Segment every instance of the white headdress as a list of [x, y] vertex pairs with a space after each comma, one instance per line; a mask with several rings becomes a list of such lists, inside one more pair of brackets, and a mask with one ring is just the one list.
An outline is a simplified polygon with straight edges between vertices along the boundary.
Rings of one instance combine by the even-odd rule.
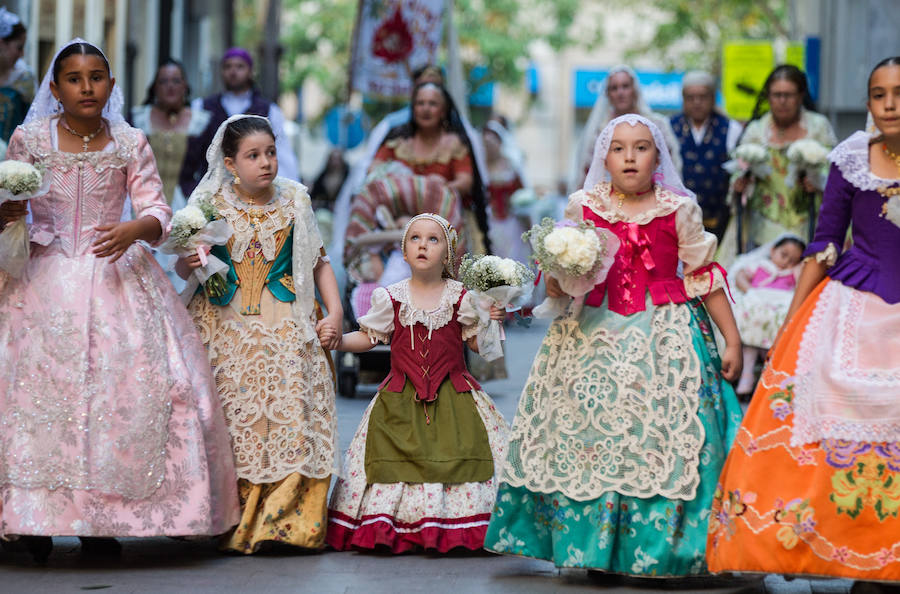
[[651, 133], [659, 155], [659, 163], [653, 175], [653, 182], [677, 194], [695, 199], [695, 194], [685, 187], [673, 162], [663, 135], [656, 124], [646, 117], [636, 114], [627, 114], [613, 119], [602, 131], [596, 140], [591, 165], [584, 183], [583, 189], [587, 191], [592, 189], [598, 182], [610, 180], [610, 176], [606, 168], [605, 162], [615, 128], [622, 123], [633, 126], [640, 124], [647, 126]]
[[[50, 64], [47, 72], [23, 122], [27, 123], [33, 120], [62, 113], [61, 104], [53, 95], [50, 89], [50, 83], [53, 78], [54, 66], [60, 54], [68, 47], [75, 44], [84, 44], [96, 48], [108, 65], [108, 59], [98, 47], [80, 38], [76, 38], [59, 48]], [[123, 94], [119, 85], [115, 85], [105, 106], [102, 111], [102, 116], [112, 124], [126, 121], [123, 116], [124, 100]]]
[[9, 11], [4, 7], [0, 7], [0, 39], [4, 39], [10, 35], [14, 26], [21, 23], [21, 19], [16, 14]]
[[448, 274], [453, 275], [454, 267], [454, 260], [458, 238], [458, 233], [446, 219], [441, 216], [434, 213], [423, 213], [413, 217], [409, 220], [404, 228], [401, 244], [401, 250], [405, 255], [407, 236], [410, 228], [413, 223], [419, 220], [430, 220], [437, 223], [441, 228], [444, 233], [447, 244], [447, 252], [445, 262], [445, 270]]

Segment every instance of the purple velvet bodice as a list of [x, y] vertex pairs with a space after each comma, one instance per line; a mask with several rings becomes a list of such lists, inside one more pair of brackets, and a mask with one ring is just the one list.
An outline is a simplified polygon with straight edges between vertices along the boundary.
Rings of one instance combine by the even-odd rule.
[[[886, 302], [891, 304], [900, 302], [900, 228], [882, 216], [882, 208], [887, 199], [875, 190], [862, 190], [846, 180], [837, 166], [832, 165], [819, 215], [815, 236], [804, 255], [813, 255], [826, 249], [829, 243], [833, 244], [840, 255], [828, 272], [831, 278], [851, 287], [876, 294]], [[847, 229], [852, 224], [853, 246], [842, 252]]]

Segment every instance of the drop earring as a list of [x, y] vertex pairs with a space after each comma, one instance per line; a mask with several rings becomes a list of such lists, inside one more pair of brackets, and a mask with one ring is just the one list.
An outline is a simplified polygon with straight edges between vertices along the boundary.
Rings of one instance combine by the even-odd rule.
[[234, 172], [232, 172], [234, 179], [234, 184], [239, 185], [241, 185], [241, 181], [239, 176], [235, 170]]

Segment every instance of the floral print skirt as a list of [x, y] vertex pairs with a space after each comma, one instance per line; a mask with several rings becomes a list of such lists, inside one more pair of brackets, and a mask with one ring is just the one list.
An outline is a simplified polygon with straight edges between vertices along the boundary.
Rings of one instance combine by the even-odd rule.
[[496, 496], [498, 470], [505, 457], [508, 426], [488, 395], [481, 390], [456, 396], [472, 398], [486, 430], [494, 464], [494, 477], [482, 482], [454, 483], [367, 483], [364, 463], [370, 415], [379, 394], [367, 408], [347, 453], [343, 477], [336, 483], [330, 502], [326, 543], [337, 550], [386, 548], [395, 553], [424, 549], [444, 553], [454, 548], [481, 549]]
[[264, 542], [276, 542], [309, 549], [319, 549], [324, 547], [327, 510], [327, 496], [331, 478], [308, 478], [296, 472], [279, 481], [266, 484], [257, 484], [239, 478], [238, 487], [242, 511], [241, 520], [233, 532], [222, 540], [221, 546], [223, 550], [247, 554], [256, 553]]
[[717, 487], [709, 525], [708, 562], [711, 572], [736, 571], [837, 576], [869, 580], [900, 580], [900, 443], [878, 443], [829, 439], [800, 446], [791, 446], [798, 352], [805, 331], [827, 282], [823, 282], [807, 299], [787, 327], [764, 370]]
[[690, 329], [692, 341], [700, 360], [701, 382], [698, 414], [705, 436], [699, 457], [699, 484], [692, 500], [670, 499], [659, 495], [645, 498], [626, 496], [610, 490], [593, 499], [578, 501], [558, 492], [542, 493], [502, 482], [485, 541], [485, 548], [495, 552], [547, 560], [559, 567], [594, 569], [606, 572], [651, 577], [668, 577], [698, 575], [707, 572], [705, 557], [707, 525], [716, 482], [741, 419], [741, 412], [732, 387], [719, 375], [721, 365], [705, 309], [692, 302]]

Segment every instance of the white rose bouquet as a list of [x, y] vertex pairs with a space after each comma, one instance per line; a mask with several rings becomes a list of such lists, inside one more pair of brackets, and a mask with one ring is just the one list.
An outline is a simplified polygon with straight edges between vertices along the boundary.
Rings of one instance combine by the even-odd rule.
[[768, 177], [771, 173], [771, 168], [768, 162], [768, 151], [763, 145], [752, 142], [744, 142], [737, 146], [732, 153], [732, 159], [723, 164], [723, 168], [730, 173], [739, 177], [748, 173], [758, 178]]
[[[225, 279], [229, 266], [216, 257], [207, 254], [206, 247], [214, 245], [225, 245], [233, 232], [227, 221], [219, 216], [212, 196], [202, 196], [192, 200], [182, 209], [174, 213], [170, 225], [169, 236], [159, 248], [161, 252], [184, 257], [196, 253], [200, 259], [202, 265], [193, 271], [194, 276], [210, 297], [219, 297], [224, 295], [227, 287]], [[191, 290], [186, 290], [182, 295], [187, 301], [193, 296]]]
[[498, 321], [490, 319], [490, 305], [494, 305], [505, 308], [509, 311], [517, 311], [530, 297], [533, 290], [534, 273], [525, 265], [514, 260], [491, 255], [473, 256], [468, 254], [463, 257], [459, 271], [459, 278], [465, 287], [475, 298], [478, 304], [478, 311], [482, 324], [488, 327], [485, 333], [479, 337], [479, 354], [489, 362], [503, 356], [502, 341], [505, 337], [502, 327]]
[[[541, 270], [557, 279], [563, 291], [575, 298], [575, 307], [580, 308], [584, 297], [595, 285], [605, 280], [620, 245], [618, 238], [610, 231], [598, 229], [589, 220], [578, 223], [566, 220], [556, 224], [551, 218], [545, 218], [522, 236], [531, 244], [534, 258]], [[548, 298], [533, 311], [535, 317], [553, 318], [563, 314], [569, 304], [567, 298]]]
[[829, 149], [813, 139], [805, 138], [793, 142], [787, 149], [786, 156], [790, 164], [787, 180], [790, 188], [802, 174], [810, 181], [815, 188], [820, 190], [824, 189], [829, 163], [828, 157]]
[[[29, 163], [13, 160], [0, 161], [0, 204], [10, 201], [18, 201], [29, 200], [46, 194], [50, 188], [52, 176], [44, 174], [42, 170]], [[27, 224], [24, 217], [8, 225], [0, 235], [0, 267], [16, 278], [21, 278], [30, 255], [30, 241]]]

